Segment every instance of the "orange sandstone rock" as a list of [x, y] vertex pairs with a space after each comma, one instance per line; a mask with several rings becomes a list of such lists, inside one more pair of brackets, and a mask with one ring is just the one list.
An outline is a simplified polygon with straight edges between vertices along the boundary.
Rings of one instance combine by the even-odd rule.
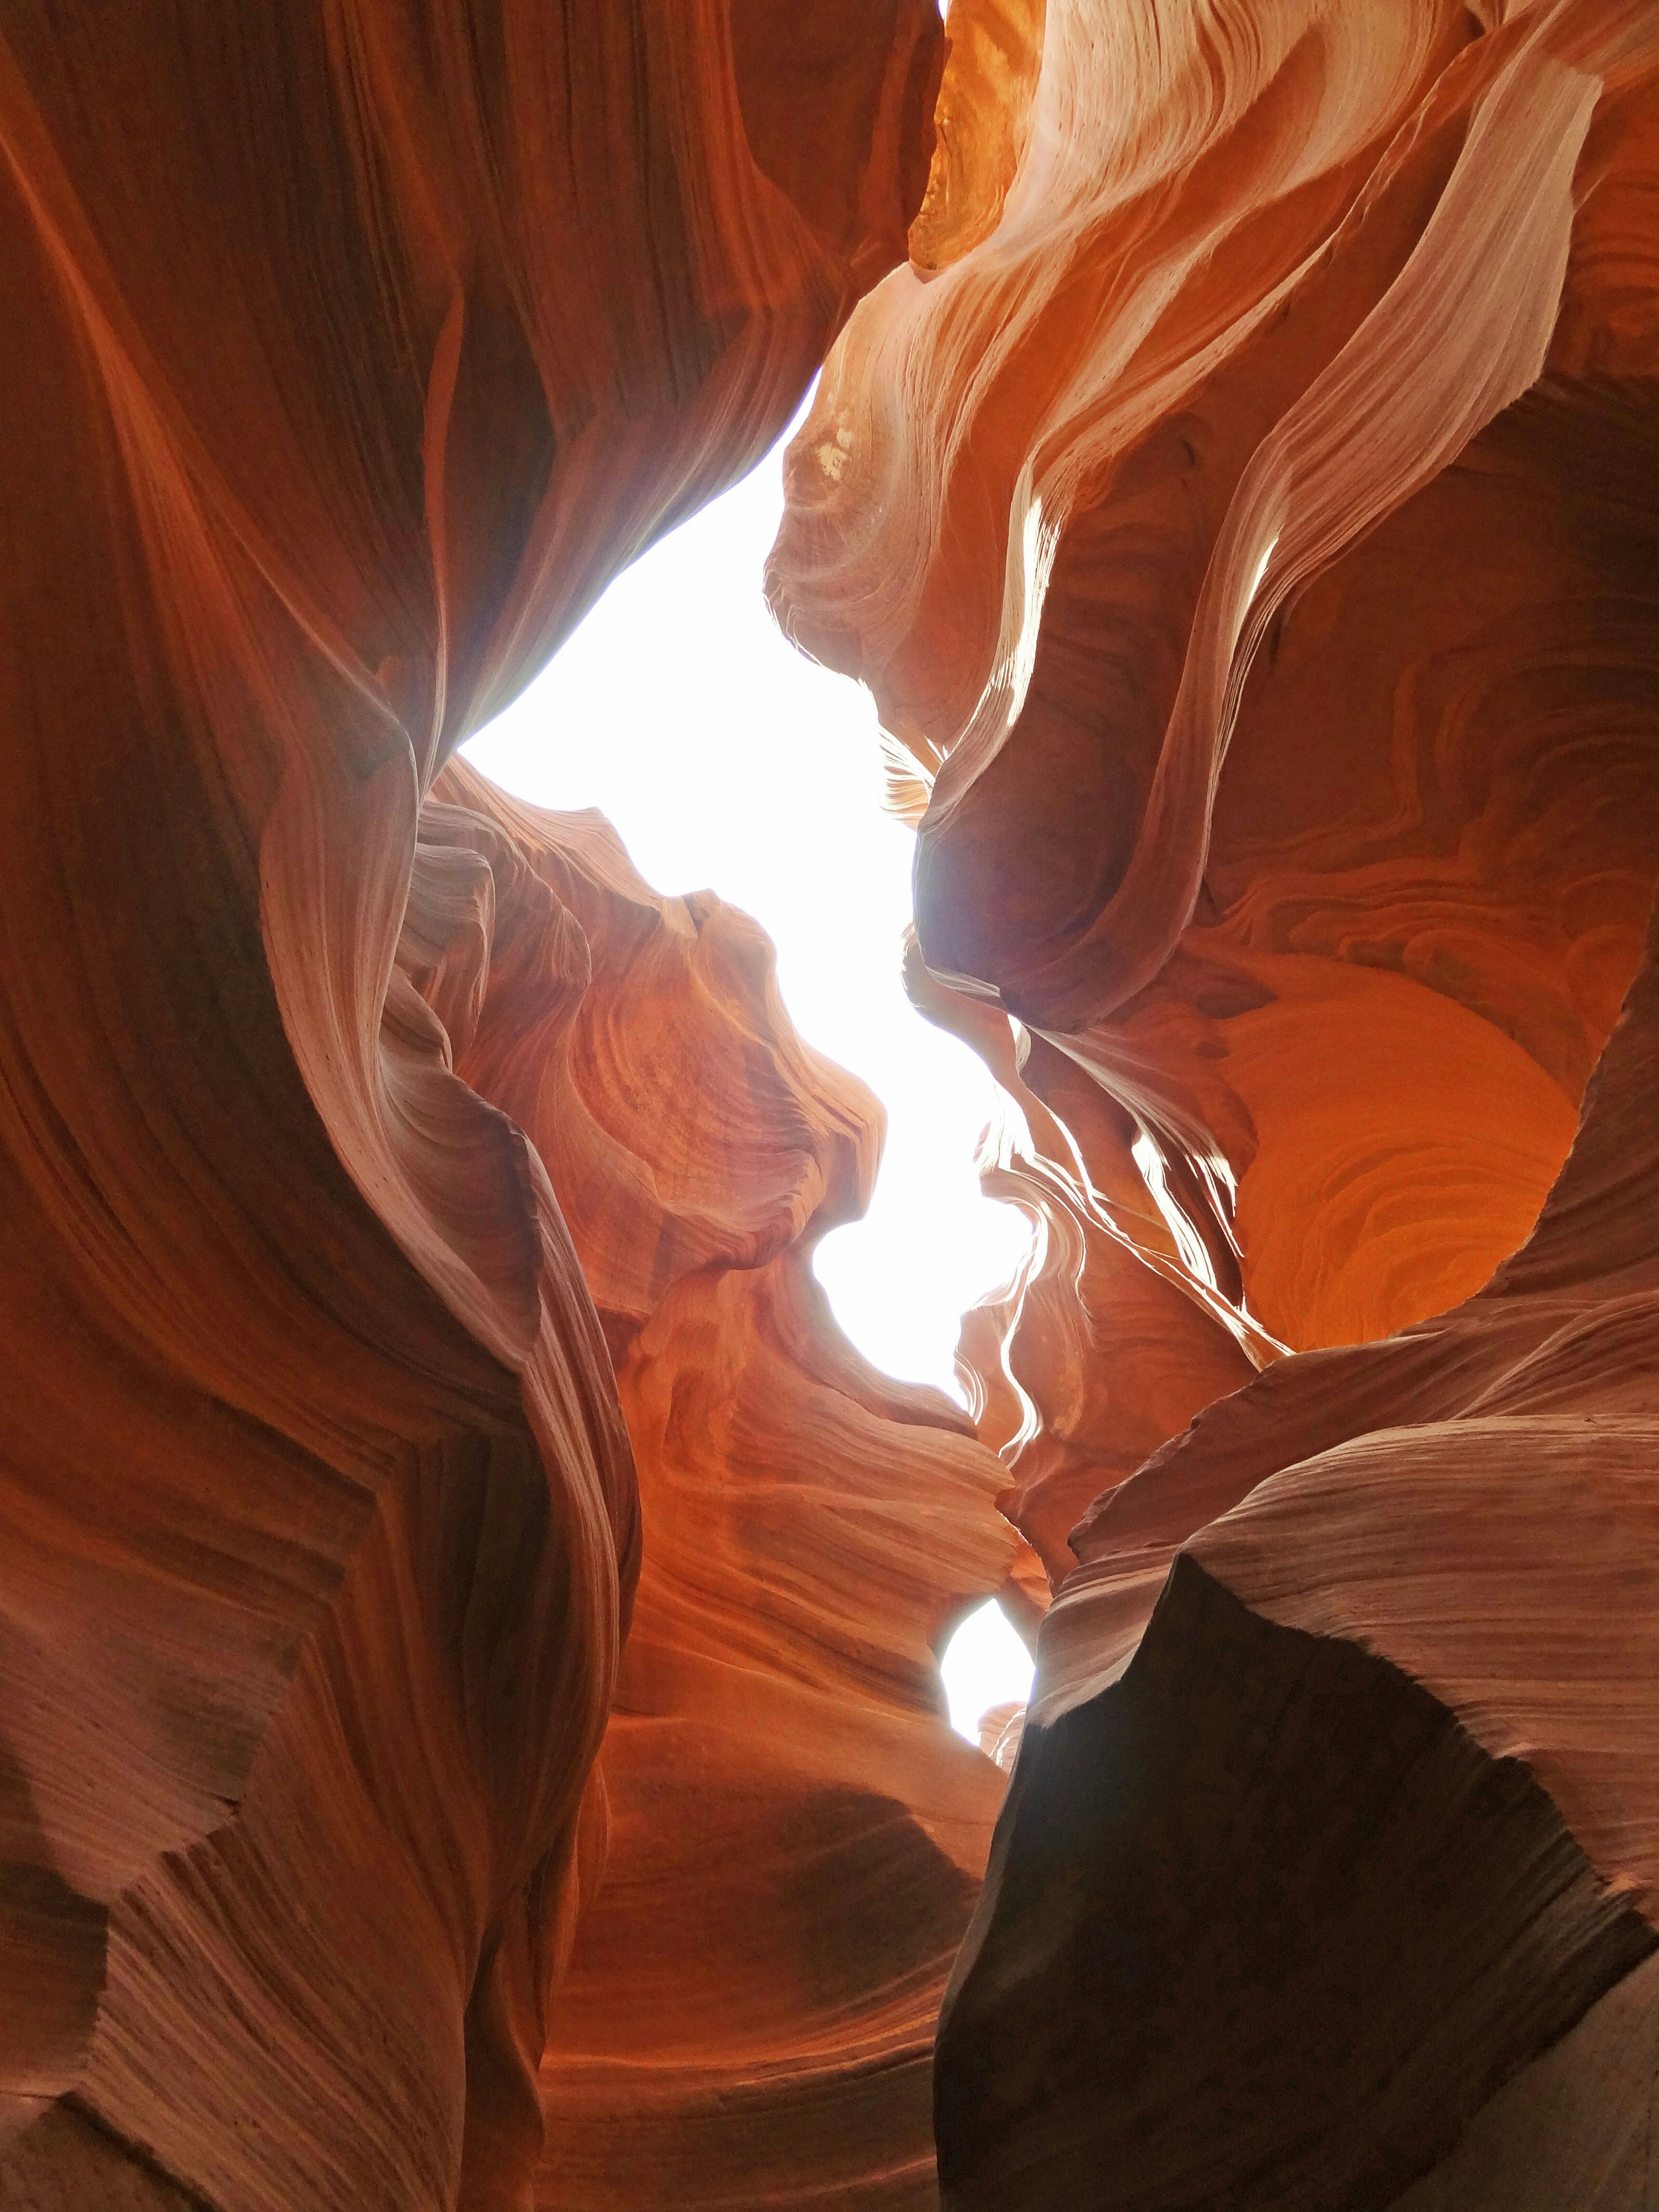
[[[1057, 1584], [1004, 1821], [941, 2025], [937, 2118], [946, 2203], [1328, 2206], [1641, 2203], [1637, 2126], [1652, 2069], [1608, 2070], [1619, 2037], [1651, 2051], [1653, 1947], [1650, 1456], [1651, 970], [1635, 977], [1659, 866], [1659, 604], [1654, 593], [1659, 29], [1642, 5], [1090, 9], [1049, 0], [1036, 62], [1011, 73], [977, 31], [951, 58], [963, 113], [1006, 81], [1006, 129], [935, 170], [933, 204], [969, 209], [954, 252], [927, 228], [839, 340], [789, 464], [790, 508], [769, 571], [774, 606], [804, 646], [872, 685], [888, 735], [894, 800], [920, 824], [914, 998], [983, 1052], [1011, 1102], [985, 1171], [1040, 1229], [1031, 1270], [963, 1330], [976, 1413], [1010, 1470], [1005, 1502]], [[1529, 2154], [1481, 2161], [1511, 2125]]]
[[[582, 12], [447, 0], [80, 10], [20, 0], [0, 30], [3, 611], [0, 918], [0, 2204], [46, 2208], [927, 2205], [927, 2049], [950, 1958], [934, 2107], [948, 2203], [1630, 2209], [1644, 2201], [1655, 2050], [1655, 967], [1638, 964], [1659, 863], [1654, 422], [1659, 35], [1647, 0], [954, 3], [948, 46], [927, 0], [644, 0]], [[789, 1029], [760, 933], [711, 897], [658, 898], [599, 822], [516, 807], [452, 760], [630, 558], [765, 449], [835, 334], [769, 587], [791, 633], [877, 694], [897, 804], [921, 823], [915, 999], [986, 1054], [1010, 1102], [985, 1171], [1038, 1231], [1029, 1267], [963, 1332], [975, 1419], [874, 1374], [837, 1339], [808, 1272], [813, 1241], [868, 1194], [879, 1115]], [[943, 1730], [932, 1656], [957, 1614], [1001, 1589], [1040, 1665], [979, 1904], [996, 1768]]]
[[[922, 192], [941, 33], [925, 0], [833, 0], [804, 9], [422, 3], [51, 8], [23, 1], [0, 27], [3, 599], [0, 701], [9, 745], [0, 836], [0, 1297], [7, 1387], [0, 1527], [0, 2200], [10, 2206], [521, 2207], [544, 2147], [539, 2083], [554, 1973], [574, 1922], [580, 1808], [611, 1703], [640, 1540], [635, 1474], [604, 1335], [572, 1237], [532, 1138], [457, 1071], [480, 1019], [489, 870], [422, 856], [421, 806], [449, 752], [520, 688], [618, 568], [767, 448], [858, 293], [895, 258]], [[518, 1001], [529, 1055], [580, 987], [580, 932], [556, 933]], [[696, 1181], [732, 1178], [738, 1246], [748, 1185], [692, 1130], [672, 1237], [709, 1256]], [[952, 1558], [895, 1628], [908, 1666], [934, 1597], [981, 1571]], [[653, 1298], [662, 1285], [633, 1246], [613, 1273]], [[952, 1479], [977, 1497], [973, 1445], [947, 1441]], [[784, 1267], [796, 1215], [758, 1201]], [[845, 1145], [868, 1156], [861, 1102]]]
[[1407, 2206], [1640, 2205], [1649, 2169], [1636, 2139], [1652, 2085], [1659, 1775], [1653, 1758], [1659, 1551], [1650, 1469], [1659, 1431], [1659, 1171], [1650, 1105], [1659, 1054], [1659, 963], [1650, 953], [1589, 1091], [1578, 1139], [1530, 1240], [1482, 1292], [1446, 1316], [1385, 1341], [1291, 1358], [1206, 1414], [1093, 1510], [1074, 1537], [1082, 1561], [1044, 1622], [1037, 1683], [989, 1880], [942, 2021], [939, 2085], [941, 2171], [950, 2203], [1035, 2203], [1082, 2189], [1109, 2160], [1125, 2203], [1387, 2204], [1428, 2168]]
[[1633, 967], [1659, 856], [1647, 738], [1654, 690], [1649, 511], [1632, 489], [1646, 462], [1653, 331], [1629, 241], [1654, 155], [1644, 10], [1527, 9], [1484, 35], [1464, 9], [1281, 10], [1230, 46], [1192, 11], [1133, 10], [1097, 39], [1086, 9], [1050, 15], [1024, 161], [993, 233], [934, 274], [896, 271], [848, 327], [791, 459], [791, 510], [772, 563], [773, 601], [797, 638], [872, 685], [921, 819], [917, 925], [927, 967], [1016, 1019], [1015, 1051], [1050, 1080], [1060, 1053], [1117, 1102], [1143, 1209], [1164, 1214], [1199, 1304], [1219, 1292], [1250, 1355], [1382, 1334], [1468, 1295], [1526, 1232], [1570, 1139], [1577, 1097]]

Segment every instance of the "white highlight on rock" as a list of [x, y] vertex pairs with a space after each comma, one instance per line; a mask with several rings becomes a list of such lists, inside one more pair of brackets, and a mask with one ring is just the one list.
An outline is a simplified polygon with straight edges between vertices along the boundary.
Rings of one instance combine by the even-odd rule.
[[1265, 575], [1274, 550], [1279, 541], [1277, 532], [1269, 541], [1260, 558], [1245, 602], [1246, 609], [1253, 602]]

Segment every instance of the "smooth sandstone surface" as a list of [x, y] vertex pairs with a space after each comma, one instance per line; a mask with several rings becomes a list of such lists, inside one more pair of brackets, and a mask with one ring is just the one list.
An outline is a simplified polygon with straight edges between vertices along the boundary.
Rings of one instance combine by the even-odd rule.
[[953, 1619], [1003, 1583], [1018, 1540], [994, 1509], [1001, 1469], [961, 1412], [938, 1394], [879, 1376], [841, 1339], [810, 1270], [811, 1242], [867, 1202], [881, 1127], [875, 1100], [797, 1040], [777, 997], [769, 943], [750, 921], [708, 895], [663, 899], [642, 884], [601, 817], [550, 815], [511, 802], [457, 763], [428, 800], [404, 947], [431, 1004], [477, 1007], [455, 1028], [460, 1073], [526, 1131], [547, 1164], [612, 1353], [640, 1484], [645, 1559], [608, 1728], [586, 1808], [580, 1906], [540, 2075], [548, 2124], [535, 2201], [550, 2205], [859, 2203], [896, 2207], [933, 2203], [930, 2080], [933, 2018], [981, 1875], [1002, 1787], [996, 1770], [943, 1726], [936, 1654]]

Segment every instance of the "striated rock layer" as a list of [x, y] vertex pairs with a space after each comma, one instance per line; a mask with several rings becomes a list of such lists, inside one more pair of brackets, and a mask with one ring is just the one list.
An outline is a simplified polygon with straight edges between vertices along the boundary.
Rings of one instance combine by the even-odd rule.
[[[1659, 1947], [1659, 1165], [1650, 1101], [1659, 1071], [1659, 933], [1591, 1085], [1577, 1140], [1532, 1237], [1485, 1290], [1448, 1316], [1379, 1343], [1291, 1358], [1210, 1412], [1093, 1510], [1074, 1535], [1081, 1564], [1044, 1623], [1040, 1675], [979, 1924], [964, 1951], [940, 2035], [940, 2148], [947, 2198], [969, 2204], [1087, 2188], [1109, 2156], [1123, 2203], [1383, 2204], [1444, 2154], [1452, 2164], [1409, 2203], [1644, 2206], [1650, 2190], [1656, 1984], [1621, 1979]], [[1458, 2141], [1472, 2114], [1513, 2075], [1480, 2154]]]
[[[4, 779], [0, 804], [0, 1315], [7, 1382], [0, 1469], [0, 2202], [10, 2207], [499, 2208], [630, 2186], [615, 2116], [620, 2079], [661, 2147], [729, 2203], [799, 2177], [791, 2113], [839, 2141], [848, 2190], [911, 2197], [927, 2154], [921, 2048], [988, 1833], [989, 1769], [945, 1746], [927, 1691], [928, 1638], [1007, 1571], [987, 1455], [941, 1404], [884, 1386], [836, 1340], [804, 1273], [812, 1236], [860, 1202], [878, 1142], [872, 1103], [800, 1050], [769, 993], [764, 947], [736, 916], [647, 896], [597, 828], [526, 829], [440, 772], [458, 744], [519, 689], [620, 565], [767, 448], [857, 295], [899, 258], [924, 188], [942, 34], [927, 0], [543, 8], [511, 0], [70, 7], [19, 1], [0, 27]], [[617, 1887], [598, 1936], [577, 1932], [603, 1844], [605, 1791], [591, 1780], [639, 1564], [641, 1492], [662, 1524], [608, 1778]], [[726, 1906], [689, 1893], [694, 1813], [725, 1865]], [[743, 2095], [762, 2120], [706, 2157], [682, 2140]], [[777, 1885], [763, 1912], [735, 1893], [744, 1859]], [[672, 2004], [652, 1995], [650, 1958], [674, 1959]]]
[[910, 251], [837, 342], [792, 460], [769, 593], [799, 642], [872, 686], [890, 739], [893, 799], [921, 829], [912, 996], [981, 1051], [1009, 1098], [985, 1176], [1038, 1230], [1030, 1267], [966, 1324], [961, 1355], [1013, 1516], [1056, 1587], [1009, 1799], [940, 2030], [936, 2112], [947, 2204], [1300, 2207], [1645, 2205], [1654, 2044], [1655, 1658], [1653, 971], [1638, 964], [1659, 867], [1659, 23], [1645, 4], [1023, 7], [954, 0], [933, 170]]

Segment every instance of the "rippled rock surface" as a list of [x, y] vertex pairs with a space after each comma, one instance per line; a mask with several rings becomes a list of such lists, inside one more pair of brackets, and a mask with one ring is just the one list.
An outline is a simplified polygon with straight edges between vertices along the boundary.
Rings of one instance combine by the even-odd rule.
[[930, 2084], [934, 2016], [980, 1881], [1002, 1787], [996, 1770], [942, 1724], [936, 1652], [951, 1620], [1001, 1585], [1018, 1540], [994, 1507], [1002, 1471], [957, 1407], [871, 1369], [839, 1335], [809, 1267], [817, 1237], [864, 1209], [877, 1162], [881, 1109], [860, 1085], [799, 1042], [776, 994], [771, 945], [752, 921], [708, 894], [665, 899], [643, 884], [600, 816], [549, 814], [511, 802], [462, 764], [447, 769], [424, 809], [400, 962], [448, 1023], [459, 1074], [527, 1133], [548, 1167], [611, 1350], [638, 1472], [645, 1555], [609, 1725], [579, 1832], [579, 1891], [540, 2078], [548, 2123], [536, 2202], [551, 2206], [927, 2205], [934, 2201]]

